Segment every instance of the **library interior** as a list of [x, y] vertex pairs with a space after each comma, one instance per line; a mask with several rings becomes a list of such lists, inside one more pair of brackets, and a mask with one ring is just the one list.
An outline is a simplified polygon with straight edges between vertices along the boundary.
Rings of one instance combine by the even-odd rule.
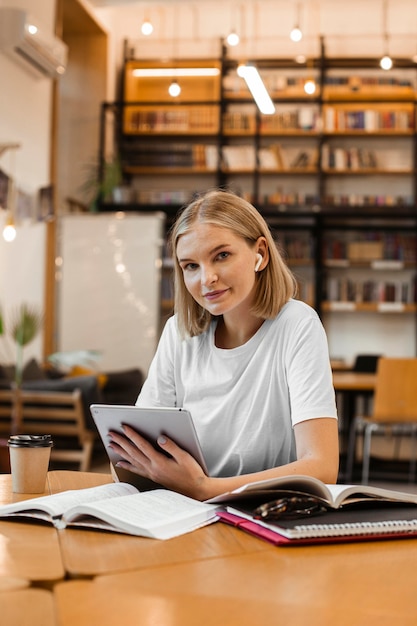
[[[264, 216], [277, 247], [297, 280], [297, 298], [317, 311], [327, 338], [339, 423], [339, 483], [384, 487], [417, 495], [417, 5], [415, 0], [11, 0], [0, 0], [0, 74], [5, 78], [0, 101], [0, 507], [32, 496], [13, 493], [8, 440], [11, 434], [49, 432], [54, 440], [44, 495], [108, 484], [115, 475], [90, 413], [91, 404], [134, 405], [147, 375], [165, 324], [174, 314], [174, 264], [168, 244], [169, 232], [182, 208], [210, 189], [228, 190], [250, 202]], [[219, 624], [276, 623], [276, 610], [290, 624], [384, 624], [393, 621], [412, 626], [417, 607], [409, 558], [417, 540], [352, 541], [283, 549], [226, 524], [214, 524], [166, 542], [99, 531], [66, 529], [2, 520], [0, 524], [0, 598], [11, 626], [21, 626], [33, 601], [32, 626], [109, 624], [122, 617], [125, 624], [183, 626]], [[14, 554], [16, 541], [26, 548], [28, 554]], [[367, 600], [361, 598], [366, 584], [371, 590]]]

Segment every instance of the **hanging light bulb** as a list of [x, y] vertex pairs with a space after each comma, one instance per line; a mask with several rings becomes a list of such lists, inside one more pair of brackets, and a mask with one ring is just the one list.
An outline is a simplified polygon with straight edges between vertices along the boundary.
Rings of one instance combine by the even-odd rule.
[[236, 32], [235, 30], [232, 30], [227, 37], [227, 41], [228, 45], [233, 47], [238, 45], [240, 41], [240, 37], [239, 36]]
[[152, 34], [154, 29], [152, 23], [147, 19], [145, 19], [142, 24], [141, 29], [141, 31], [144, 36], [148, 36]]
[[297, 6], [297, 18], [296, 23], [290, 33], [290, 39], [294, 42], [298, 42], [302, 40], [303, 34], [300, 28], [300, 9], [301, 11], [300, 3], [298, 3]]
[[383, 7], [383, 26], [384, 48], [384, 54], [380, 60], [380, 67], [384, 70], [389, 70], [393, 67], [393, 62], [389, 54], [389, 42], [387, 28], [387, 0], [385, 0]]
[[310, 78], [310, 79], [307, 80], [304, 85], [304, 90], [306, 94], [311, 95], [315, 93], [316, 89], [316, 84], [314, 80]]
[[303, 34], [302, 36], [302, 32], [298, 26], [295, 26], [291, 31], [290, 35], [290, 39], [294, 42], [298, 42], [301, 41]]
[[10, 212], [9, 211], [8, 217], [7, 217], [3, 231], [3, 237], [6, 242], [13, 242], [16, 237], [16, 229], [14, 223], [13, 218]]
[[177, 97], [179, 96], [181, 92], [181, 88], [177, 81], [177, 80], [174, 79], [169, 86], [168, 91], [170, 96], [173, 97]]
[[392, 68], [393, 64], [392, 58], [388, 55], [390, 54], [386, 54], [381, 58], [380, 63], [380, 67], [384, 70], [389, 70]]

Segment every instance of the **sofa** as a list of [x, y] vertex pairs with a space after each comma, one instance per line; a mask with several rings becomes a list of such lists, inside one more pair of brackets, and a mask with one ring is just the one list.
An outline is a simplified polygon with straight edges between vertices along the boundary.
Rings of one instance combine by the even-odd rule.
[[[134, 404], [142, 386], [144, 377], [142, 371], [138, 368], [96, 374], [85, 369], [85, 373], [80, 374], [81, 368], [75, 369], [73, 373], [65, 373], [55, 368], [49, 367], [43, 367], [34, 358], [23, 367], [22, 388], [33, 391], [71, 392], [78, 388], [81, 392], [86, 427], [96, 430], [89, 408], [92, 403], [116, 404]], [[0, 366], [0, 389], [10, 389], [14, 379], [14, 366]]]

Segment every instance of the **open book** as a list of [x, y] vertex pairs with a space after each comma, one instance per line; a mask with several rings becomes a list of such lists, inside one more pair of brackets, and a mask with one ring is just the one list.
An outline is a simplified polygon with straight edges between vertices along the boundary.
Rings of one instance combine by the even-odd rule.
[[[226, 506], [217, 512], [221, 520], [277, 545], [288, 545], [302, 543], [328, 542], [417, 536], [417, 494], [364, 485], [343, 485], [325, 484], [315, 478], [304, 476], [292, 476], [249, 484], [227, 494], [214, 498], [210, 502], [221, 502]], [[297, 517], [262, 518], [259, 514], [259, 505], [293, 497], [312, 497], [320, 506], [321, 512], [316, 515]]]
[[60, 529], [70, 526], [106, 530], [159, 539], [168, 539], [191, 531], [217, 520], [216, 506], [197, 501], [172, 491], [161, 489], [139, 493], [132, 485], [124, 483], [113, 483], [87, 489], [71, 490], [48, 496], [44, 496], [17, 503], [0, 506], [0, 519], [23, 518], [30, 518], [51, 523]]
[[391, 501], [417, 504], [417, 494], [409, 493], [366, 485], [326, 484], [315, 477], [295, 475], [249, 483], [231, 492], [226, 493], [211, 499], [206, 502], [215, 503], [229, 502], [249, 498], [260, 498], [265, 500], [279, 497], [282, 491], [284, 496], [291, 492], [295, 492], [318, 497], [330, 508], [336, 509], [360, 501], [373, 501], [377, 500], [386, 502]]
[[[184, 534], [220, 519], [243, 527], [242, 518], [253, 525], [252, 532], [261, 536], [260, 527], [266, 528], [283, 537], [299, 536], [299, 530], [293, 531], [295, 526], [308, 526], [308, 536], [326, 536], [328, 525], [333, 522], [331, 516], [340, 515], [342, 511], [350, 511], [348, 520], [345, 516], [336, 518], [337, 532], [347, 535], [352, 534], [352, 529], [345, 526], [349, 521], [360, 529], [355, 531], [357, 535], [365, 532], [362, 522], [364, 513], [371, 516], [372, 523], [381, 523], [406, 521], [410, 529], [417, 532], [417, 495], [362, 485], [326, 485], [317, 479], [305, 476], [292, 476], [249, 483], [235, 490], [202, 502], [165, 489], [140, 492], [132, 485], [119, 482], [86, 489], [74, 490], [0, 506], [0, 519], [34, 519], [54, 524], [59, 529], [71, 526], [105, 530], [159, 539], [166, 539]], [[330, 510], [320, 516], [271, 524], [254, 518], [253, 511], [260, 504], [282, 497], [300, 494], [314, 495], [326, 503]], [[373, 505], [380, 503], [415, 504], [416, 506], [394, 512], [392, 505], [385, 509]], [[370, 503], [362, 509], [346, 507], [358, 503]], [[318, 521], [327, 528], [318, 529]], [[372, 526], [365, 531], [370, 534]], [[410, 528], [411, 518], [414, 525]]]

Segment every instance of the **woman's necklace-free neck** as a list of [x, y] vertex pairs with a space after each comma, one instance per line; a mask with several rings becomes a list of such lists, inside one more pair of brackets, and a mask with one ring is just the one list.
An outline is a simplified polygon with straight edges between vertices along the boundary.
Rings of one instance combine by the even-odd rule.
[[249, 324], [241, 324], [234, 326], [228, 325], [225, 321], [223, 317], [220, 317], [217, 323], [214, 340], [217, 348], [226, 349], [231, 349], [239, 347], [248, 342], [256, 333], [262, 325], [264, 321], [262, 318], [252, 317]]

